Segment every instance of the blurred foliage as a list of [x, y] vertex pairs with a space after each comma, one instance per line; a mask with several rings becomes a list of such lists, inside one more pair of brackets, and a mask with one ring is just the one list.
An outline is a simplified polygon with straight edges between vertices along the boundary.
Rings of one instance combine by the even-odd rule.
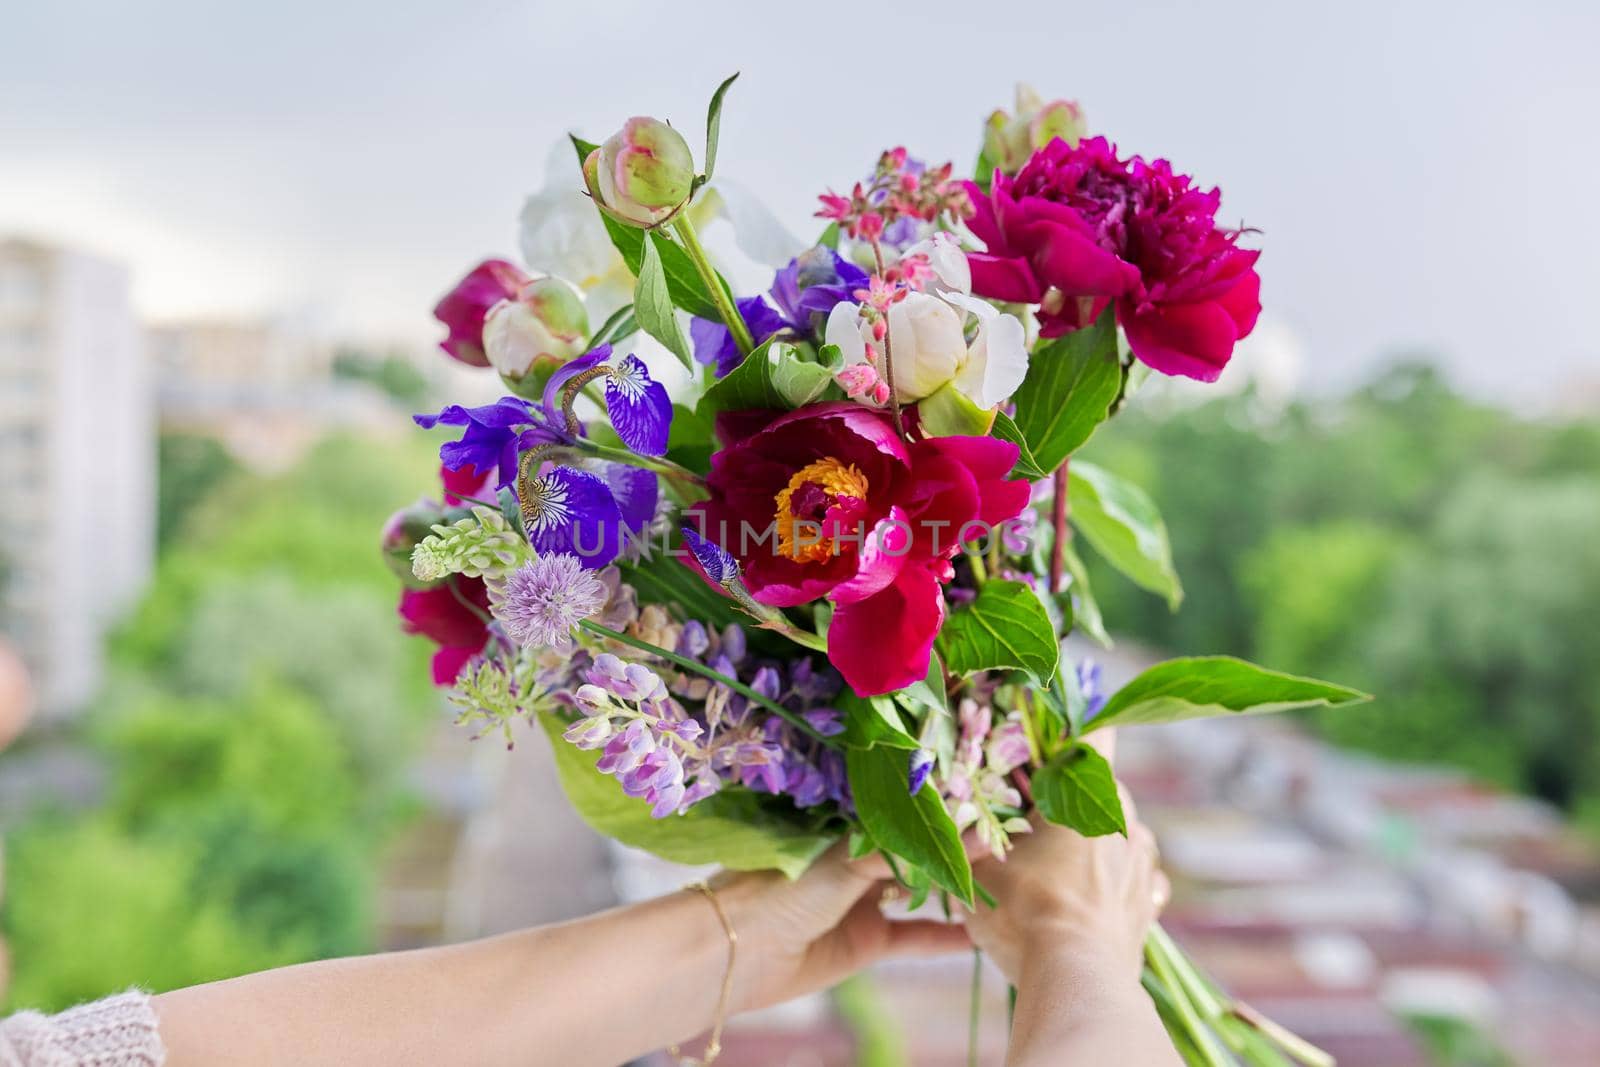
[[3, 923], [15, 959], [9, 1006], [53, 1009], [132, 985], [161, 990], [312, 958], [360, 952], [372, 948], [372, 905], [384, 844], [407, 808], [402, 777], [438, 704], [425, 670], [426, 649], [400, 635], [394, 616], [394, 585], [377, 552], [378, 531], [394, 505], [430, 482], [435, 463], [424, 440], [400, 444], [333, 438], [282, 477], [264, 478], [237, 470], [192, 438], [163, 443], [162, 486], [192, 478], [205, 485], [163, 491], [185, 514], [171, 526], [151, 589], [111, 639], [109, 680], [102, 699], [73, 730], [77, 739], [102, 756], [108, 777], [105, 805], [94, 811], [36, 813], [9, 836]]
[[1379, 695], [1375, 704], [1316, 717], [1318, 725], [1337, 741], [1401, 758], [1441, 760], [1577, 810], [1600, 804], [1600, 627], [1594, 624], [1600, 581], [1600, 420], [1528, 420], [1457, 396], [1430, 368], [1406, 365], [1339, 401], [1303, 402], [1268, 418], [1250, 394], [1151, 417], [1134, 408], [1102, 431], [1086, 451], [1093, 459], [1149, 487], [1172, 531], [1176, 561], [1189, 596], [1177, 614], [1092, 564], [1092, 583], [1112, 626], [1161, 648], [1242, 655], [1279, 669], [1333, 678]]
[[1491, 1037], [1473, 1023], [1450, 1016], [1413, 1014], [1402, 1016], [1402, 1020], [1423, 1045], [1431, 1063], [1439, 1067], [1514, 1067], [1514, 1060], [1495, 1045]]
[[192, 511], [212, 493], [220, 483], [239, 474], [240, 466], [221, 442], [211, 437], [182, 433], [171, 433], [160, 436], [158, 448], [159, 466], [157, 513], [157, 545], [164, 548], [171, 543]]
[[412, 410], [421, 410], [426, 407], [430, 392], [428, 379], [411, 359], [396, 353], [374, 353], [352, 348], [343, 348], [335, 353], [332, 364], [333, 375], [337, 378], [367, 383], [378, 389], [399, 405]]

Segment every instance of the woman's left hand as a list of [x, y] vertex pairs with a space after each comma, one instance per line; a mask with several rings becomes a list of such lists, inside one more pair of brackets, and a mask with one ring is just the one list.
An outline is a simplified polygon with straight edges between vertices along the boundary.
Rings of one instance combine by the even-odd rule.
[[883, 858], [876, 854], [853, 861], [848, 858], [845, 843], [840, 841], [795, 881], [775, 872], [724, 874], [711, 883], [738, 937], [734, 977], [732, 1010], [738, 1012], [764, 1007], [831, 986], [860, 969], [884, 959], [945, 954], [972, 948], [964, 926], [931, 920], [890, 920], [881, 911], [886, 889], [898, 889]]

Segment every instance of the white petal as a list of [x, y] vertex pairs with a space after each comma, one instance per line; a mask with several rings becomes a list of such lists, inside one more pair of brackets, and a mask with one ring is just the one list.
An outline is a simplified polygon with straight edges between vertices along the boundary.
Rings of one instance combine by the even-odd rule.
[[919, 254], [927, 256], [939, 282], [937, 290], [941, 296], [951, 292], [963, 295], [970, 293], [971, 287], [970, 267], [965, 254], [956, 238], [950, 233], [940, 232], [927, 239], [918, 242], [906, 250], [905, 255]]
[[597, 210], [583, 191], [582, 171], [565, 137], [553, 146], [547, 158], [545, 186], [526, 200], [520, 218], [520, 245], [524, 261], [533, 270], [574, 279], [585, 291], [626, 267], [610, 241]]
[[735, 243], [744, 254], [756, 261], [780, 269], [807, 248], [808, 244], [791, 234], [772, 211], [752, 192], [739, 183], [725, 178], [717, 178], [713, 189], [720, 196], [722, 213], [733, 227]]
[[865, 344], [859, 314], [859, 305], [843, 300], [830, 311], [824, 330], [824, 344], [839, 346], [842, 354], [844, 366], [852, 366], [865, 362]]
[[978, 334], [970, 348], [967, 362], [956, 382], [958, 388], [984, 408], [993, 408], [1006, 400], [1019, 388], [1027, 373], [1029, 358], [1024, 327], [1018, 319], [1008, 314], [997, 314], [981, 322]]

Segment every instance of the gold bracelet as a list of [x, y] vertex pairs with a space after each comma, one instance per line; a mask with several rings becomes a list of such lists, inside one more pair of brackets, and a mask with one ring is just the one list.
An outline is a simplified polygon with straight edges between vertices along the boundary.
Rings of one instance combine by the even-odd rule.
[[703, 894], [714, 909], [726, 935], [728, 946], [727, 967], [722, 981], [718, 1004], [709, 1039], [701, 1058], [683, 1057], [677, 1045], [670, 1046], [668, 1050], [670, 1055], [679, 1060], [680, 1067], [708, 1067], [720, 1056], [722, 1032], [731, 996], [733, 975], [736, 956], [737, 934], [732, 925], [714, 890], [704, 881], [697, 881], [684, 888]]

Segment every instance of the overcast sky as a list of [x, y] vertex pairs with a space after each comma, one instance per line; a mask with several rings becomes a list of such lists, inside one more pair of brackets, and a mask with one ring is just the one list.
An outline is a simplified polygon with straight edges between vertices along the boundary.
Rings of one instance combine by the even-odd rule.
[[1270, 319], [1300, 340], [1313, 386], [1344, 385], [1396, 351], [1430, 349], [1474, 390], [1529, 400], [1552, 383], [1600, 371], [1595, 309], [1600, 300], [1599, 5], [1581, 0], [1509, 3], [1382, 0], [1319, 5], [1241, 0], [1167, 4], [975, 3], [664, 3], [658, 0], [384, 2], [279, 0], [251, 5], [203, 0], [52, 0], [44, 5], [5, 0], [0, 20], [0, 229], [87, 246], [130, 262], [146, 315], [309, 313], [331, 330], [412, 340], [431, 336], [429, 307], [451, 278], [484, 254], [513, 255], [521, 199], [540, 184], [548, 145], [570, 127], [598, 141], [631, 113], [666, 116], [698, 142], [706, 96], [726, 72], [744, 71], [726, 106], [719, 170], [757, 189], [796, 232], [810, 233], [814, 193], [862, 173], [880, 148], [901, 142], [926, 159], [971, 164], [983, 116], [1021, 80], [1082, 102], [1093, 130], [1222, 187], [1224, 219], [1261, 228], [1263, 296]]

